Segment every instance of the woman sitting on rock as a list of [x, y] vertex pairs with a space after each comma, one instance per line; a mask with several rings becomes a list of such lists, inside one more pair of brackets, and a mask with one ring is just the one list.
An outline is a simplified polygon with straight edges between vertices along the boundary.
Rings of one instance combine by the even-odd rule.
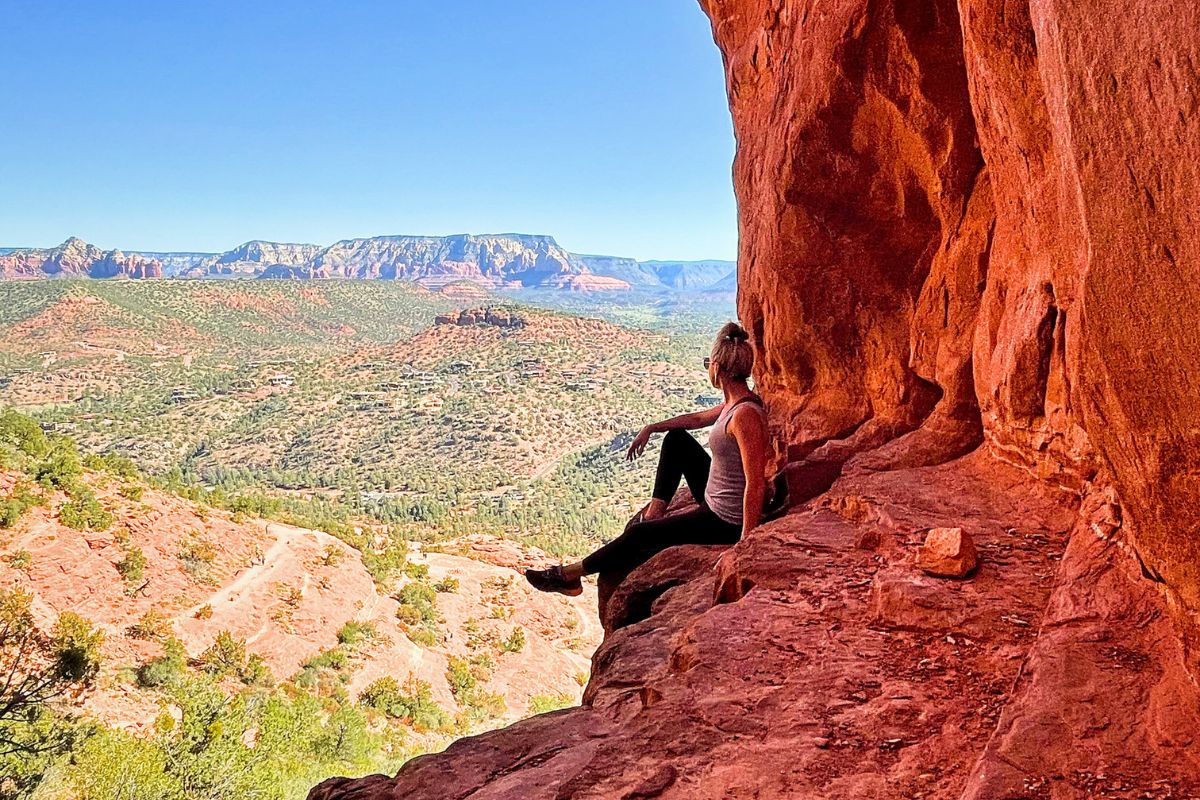
[[[761, 520], [767, 488], [764, 476], [767, 456], [766, 414], [761, 400], [747, 385], [754, 358], [747, 331], [732, 321], [723, 326], [705, 363], [712, 384], [723, 391], [724, 403], [711, 409], [680, 416], [643, 427], [630, 446], [626, 457], [631, 460], [641, 455], [653, 433], [665, 432], [651, 501], [635, 516], [622, 535], [574, 564], [524, 572], [529, 583], [539, 590], [575, 596], [582, 592], [581, 577], [595, 573], [626, 574], [665, 548], [687, 544], [711, 545], [736, 543], [744, 532], [754, 528]], [[666, 509], [683, 479], [699, 507], [667, 516]], [[709, 441], [712, 457], [687, 431], [712, 425]]]

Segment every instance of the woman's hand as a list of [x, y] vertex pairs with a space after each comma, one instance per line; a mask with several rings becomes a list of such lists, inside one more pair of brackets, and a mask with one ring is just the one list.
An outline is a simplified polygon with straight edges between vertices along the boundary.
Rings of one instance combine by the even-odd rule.
[[627, 452], [627, 461], [631, 461], [642, 455], [646, 447], [653, 432], [650, 426], [646, 426], [636, 435]]

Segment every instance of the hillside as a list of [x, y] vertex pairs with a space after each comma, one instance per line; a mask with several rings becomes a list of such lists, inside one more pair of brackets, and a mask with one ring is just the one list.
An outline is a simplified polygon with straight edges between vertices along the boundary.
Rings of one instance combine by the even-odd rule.
[[[69, 440], [46, 439], [11, 414], [0, 414], [0, 454], [11, 466], [0, 470], [0, 591], [29, 593], [34, 623], [48, 632], [66, 612], [78, 615], [103, 635], [100, 672], [85, 691], [53, 705], [54, 712], [99, 722], [109, 730], [167, 744], [160, 715], [173, 701], [173, 687], [212, 676], [230, 703], [248, 693], [308, 693], [332, 707], [361, 708], [378, 740], [378, 764], [443, 744], [449, 737], [578, 700], [600, 630], [594, 616], [594, 589], [575, 599], [536, 594], [519, 577], [519, 568], [546, 560], [546, 554], [480, 535], [426, 549], [394, 539], [385, 528], [347, 529], [341, 537], [196, 503], [146, 485], [126, 461], [88, 457], [86, 470], [71, 466], [74, 451]], [[382, 678], [428, 689], [421, 721], [390, 717], [371, 706]], [[232, 680], [215, 659], [233, 658], [242, 680]], [[388, 735], [401, 735], [402, 749], [384, 743]], [[178, 647], [182, 661], [170, 662], [172, 647]]]
[[697, 334], [648, 333], [596, 320], [504, 304], [524, 317], [522, 327], [434, 325], [437, 315], [462, 306], [458, 291], [446, 296], [397, 283], [339, 282], [21, 283], [2, 289], [11, 301], [0, 314], [0, 399], [76, 437], [89, 449], [128, 455], [149, 472], [228, 493], [265, 492], [301, 503], [335, 503], [408, 528], [414, 538], [439, 538], [476, 530], [520, 537], [559, 553], [575, 552], [617, 531], [644, 494], [651, 465], [626, 466], [621, 457], [620, 438], [652, 419], [690, 410], [711, 391], [699, 366], [713, 323], [696, 324]]

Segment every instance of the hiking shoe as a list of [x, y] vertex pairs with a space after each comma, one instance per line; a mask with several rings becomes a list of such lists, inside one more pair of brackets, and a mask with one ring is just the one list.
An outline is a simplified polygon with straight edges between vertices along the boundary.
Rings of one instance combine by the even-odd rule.
[[573, 580], [569, 580], [564, 577], [561, 566], [553, 566], [543, 570], [527, 569], [524, 574], [528, 582], [536, 589], [543, 592], [555, 592], [569, 596], [579, 596], [583, 590], [581, 580], [577, 578]]

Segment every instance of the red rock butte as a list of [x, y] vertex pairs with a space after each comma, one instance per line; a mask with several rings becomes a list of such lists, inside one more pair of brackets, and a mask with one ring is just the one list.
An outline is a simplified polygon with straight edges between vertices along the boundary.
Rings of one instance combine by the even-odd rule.
[[[723, 57], [738, 146], [733, 175], [740, 208], [739, 311], [757, 347], [757, 371], [796, 503], [788, 515], [759, 527], [725, 555], [694, 547], [668, 550], [604, 593], [606, 630], [582, 706], [527, 720], [408, 763], [397, 776], [325, 782], [312, 800], [428, 798], [1059, 798], [1200, 796], [1200, 118], [1200, 12], [1195, 2], [943, 0], [701, 0]], [[980, 567], [965, 581], [927, 577], [914, 563], [926, 530], [960, 526], [977, 545]]]

